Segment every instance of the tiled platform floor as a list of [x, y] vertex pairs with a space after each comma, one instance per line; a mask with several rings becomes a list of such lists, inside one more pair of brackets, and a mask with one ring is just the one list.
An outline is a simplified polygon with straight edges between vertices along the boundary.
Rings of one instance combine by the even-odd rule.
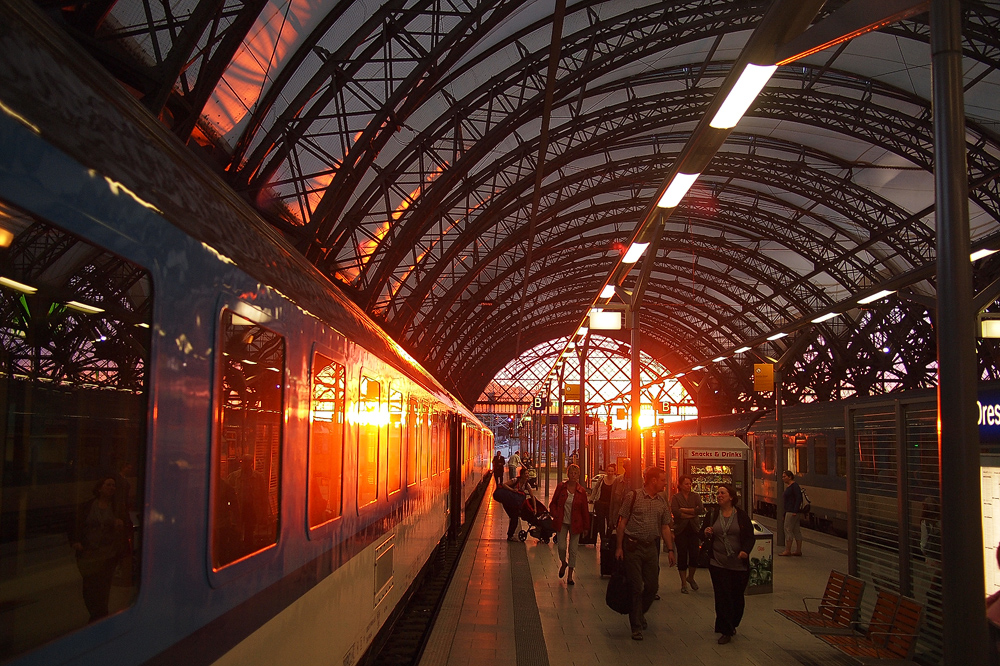
[[[627, 616], [613, 612], [603, 602], [608, 578], [600, 578], [595, 546], [580, 546], [576, 585], [571, 587], [558, 577], [559, 558], [554, 544], [542, 544], [529, 537], [527, 543], [505, 541], [507, 519], [501, 507], [487, 496], [423, 656], [420, 666], [517, 665], [587, 666], [609, 664], [683, 664], [687, 666], [751, 664], [769, 666], [854, 663], [774, 612], [773, 608], [802, 608], [802, 597], [821, 595], [831, 568], [846, 571], [846, 541], [807, 531], [803, 558], [775, 558], [775, 593], [748, 596], [745, 616], [733, 643], [719, 646], [716, 642], [712, 588], [708, 572], [700, 569], [696, 577], [702, 589], [683, 596], [676, 568], [668, 568], [666, 556], [661, 556], [660, 597], [647, 616], [649, 627], [642, 642], [631, 641]], [[520, 621], [515, 629], [514, 612], [530, 612], [530, 589], [534, 591], [543, 642], [531, 622]], [[511, 575], [530, 575], [533, 588], [515, 593]]]

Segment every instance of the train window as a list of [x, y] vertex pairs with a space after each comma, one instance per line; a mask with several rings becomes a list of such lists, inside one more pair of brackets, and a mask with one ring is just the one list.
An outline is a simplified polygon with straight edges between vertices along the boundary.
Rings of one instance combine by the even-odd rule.
[[358, 423], [358, 506], [363, 507], [375, 501], [378, 497], [379, 459], [379, 434], [381, 422], [381, 384], [373, 379], [362, 376], [358, 403], [356, 411]]
[[387, 447], [387, 492], [392, 493], [401, 489], [402, 484], [403, 440], [403, 394], [398, 391], [390, 390], [388, 406], [389, 416]]
[[797, 474], [806, 474], [809, 472], [808, 455], [808, 438], [804, 436], [796, 436], [794, 439], [794, 461], [795, 465], [794, 469]]
[[835, 442], [836, 472], [838, 477], [847, 477], [847, 463], [846, 440], [842, 438], [837, 438]]
[[765, 438], [764, 443], [763, 472], [766, 474], [774, 474], [776, 462], [775, 453], [775, 446], [774, 439], [769, 438]]
[[406, 476], [406, 482], [407, 486], [415, 484], [417, 480], [418, 442], [417, 432], [418, 414], [417, 401], [411, 398], [407, 404], [406, 421], [406, 436], [405, 440], [407, 453]]
[[216, 569], [277, 543], [280, 509], [279, 504], [285, 346], [283, 337], [225, 308], [221, 319], [220, 372], [214, 468], [212, 563]]
[[153, 285], [145, 269], [46, 223], [0, 204], [0, 231], [6, 231], [9, 244], [0, 254], [0, 305], [2, 309], [0, 383], [0, 572], [0, 662], [132, 605], [138, 592], [146, 446], [147, 382]]
[[430, 410], [426, 407], [420, 408], [419, 425], [419, 464], [420, 472], [419, 477], [421, 481], [426, 480], [430, 474], [430, 460], [431, 456], [430, 447], [431, 440], [430, 433]]
[[814, 469], [816, 474], [821, 475], [827, 475], [829, 472], [827, 439], [825, 435], [818, 435], [814, 437]]
[[319, 353], [315, 353], [313, 359], [310, 422], [308, 497], [308, 523], [311, 528], [324, 524], [342, 515], [342, 477], [345, 405], [346, 395], [346, 367]]

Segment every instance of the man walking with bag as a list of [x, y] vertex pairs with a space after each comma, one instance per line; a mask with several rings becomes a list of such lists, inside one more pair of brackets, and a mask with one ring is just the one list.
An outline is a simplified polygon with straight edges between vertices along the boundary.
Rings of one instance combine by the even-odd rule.
[[656, 540], [662, 538], [667, 550], [670, 566], [674, 566], [675, 560], [670, 507], [660, 494], [666, 486], [666, 473], [653, 466], [645, 471], [643, 487], [624, 496], [617, 521], [616, 559], [623, 560], [632, 593], [632, 606], [629, 616], [633, 640], [643, 640], [642, 631], [647, 625], [644, 615], [650, 608], [658, 591], [659, 555]]

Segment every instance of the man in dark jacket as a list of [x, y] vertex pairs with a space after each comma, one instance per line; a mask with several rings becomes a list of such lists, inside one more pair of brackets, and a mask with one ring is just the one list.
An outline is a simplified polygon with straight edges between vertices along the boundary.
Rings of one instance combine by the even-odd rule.
[[505, 464], [505, 460], [498, 449], [492, 462], [493, 468], [493, 474], [496, 486], [499, 487], [503, 482], [503, 472]]
[[[800, 524], [800, 512], [803, 502], [802, 492], [798, 483], [794, 481], [794, 475], [790, 470], [785, 470], [782, 475], [782, 479], [785, 486], [783, 497], [784, 511], [784, 522], [785, 550], [777, 555], [782, 556], [802, 556], [802, 536]], [[797, 548], [792, 550], [793, 539]]]

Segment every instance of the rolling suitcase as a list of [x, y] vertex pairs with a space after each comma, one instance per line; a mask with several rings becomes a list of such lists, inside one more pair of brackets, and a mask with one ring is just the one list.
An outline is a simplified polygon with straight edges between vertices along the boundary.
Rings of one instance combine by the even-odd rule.
[[611, 576], [614, 570], [614, 538], [607, 535], [602, 534], [600, 541], [599, 563], [600, 567], [600, 576]]
[[597, 521], [594, 512], [591, 512], [590, 517], [591, 517], [589, 530], [581, 534], [579, 544], [584, 545], [592, 545], [597, 543]]

